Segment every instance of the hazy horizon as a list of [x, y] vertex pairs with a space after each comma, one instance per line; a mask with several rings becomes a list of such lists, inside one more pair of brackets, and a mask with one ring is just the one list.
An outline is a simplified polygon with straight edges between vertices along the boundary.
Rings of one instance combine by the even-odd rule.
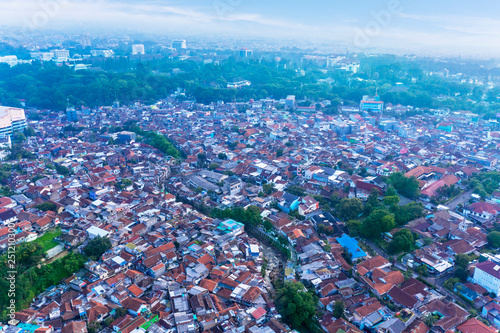
[[377, 49], [388, 49], [401, 52], [434, 55], [488, 57], [498, 58], [500, 54], [500, 20], [494, 14], [500, 12], [500, 3], [482, 0], [471, 3], [459, 3], [448, 0], [437, 1], [359, 0], [356, 5], [338, 1], [316, 1], [308, 2], [293, 0], [288, 1], [236, 0], [157, 1], [75, 0], [30, 0], [12, 3], [0, 0], [0, 18], [4, 25], [43, 29], [68, 29], [81, 31], [99, 29], [124, 29], [147, 33], [187, 35], [213, 35], [242, 38], [276, 38], [318, 41], [340, 41], [345, 43], [345, 48], [351, 51], [362, 51]]

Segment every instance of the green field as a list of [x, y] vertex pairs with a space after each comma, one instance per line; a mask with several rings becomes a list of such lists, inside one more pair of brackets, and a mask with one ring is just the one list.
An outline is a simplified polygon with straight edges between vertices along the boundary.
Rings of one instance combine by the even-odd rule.
[[42, 248], [44, 252], [49, 250], [53, 248], [58, 245], [60, 244], [55, 241], [54, 242], [54, 238], [60, 235], [61, 235], [61, 230], [59, 228], [48, 231], [42, 237], [38, 238], [33, 243], [37, 243], [42, 246]]

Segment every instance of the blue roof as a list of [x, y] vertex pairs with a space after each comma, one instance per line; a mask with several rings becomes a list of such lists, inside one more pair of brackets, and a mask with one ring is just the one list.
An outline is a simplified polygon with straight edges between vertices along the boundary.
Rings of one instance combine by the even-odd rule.
[[235, 221], [231, 219], [228, 219], [222, 222], [218, 225], [218, 229], [224, 231], [230, 231], [238, 229], [242, 227], [243, 225], [242, 223]]
[[343, 234], [341, 238], [336, 238], [337, 242], [343, 247], [347, 249], [352, 255], [353, 259], [361, 258], [366, 256], [366, 254], [359, 246], [357, 240], [345, 234]]
[[34, 332], [36, 329], [40, 327], [41, 326], [29, 324], [23, 323], [21, 323], [17, 325], [17, 327], [22, 329], [28, 332]]

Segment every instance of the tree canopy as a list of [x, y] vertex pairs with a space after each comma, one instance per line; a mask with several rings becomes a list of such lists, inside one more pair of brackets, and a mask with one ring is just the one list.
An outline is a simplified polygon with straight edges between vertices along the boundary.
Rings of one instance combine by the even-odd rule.
[[470, 262], [470, 258], [468, 255], [464, 254], [457, 254], [455, 257], [455, 269], [454, 276], [459, 279], [463, 282], [467, 282], [468, 273], [467, 266], [468, 266]]
[[110, 240], [109, 239], [109, 238], [99, 236], [94, 238], [88, 242], [84, 249], [84, 253], [90, 258], [94, 260], [98, 260], [103, 253], [110, 249], [112, 245]]
[[384, 209], [376, 209], [363, 221], [361, 226], [363, 235], [368, 238], [379, 238], [383, 232], [387, 232], [391, 230], [395, 227], [395, 221], [394, 216], [395, 215]]
[[424, 214], [424, 207], [422, 203], [418, 202], [411, 202], [406, 205], [402, 206], [396, 205], [391, 206], [390, 210], [395, 216], [395, 221], [397, 225], [404, 225], [410, 221], [423, 216]]
[[334, 308], [332, 313], [335, 318], [339, 318], [343, 317], [345, 308], [345, 306], [342, 300], [339, 300], [334, 303]]
[[239, 207], [229, 208], [222, 210], [216, 209], [212, 210], [211, 215], [216, 218], [230, 218], [234, 220], [242, 223], [246, 225], [255, 227], [261, 225], [263, 222], [262, 218], [260, 214], [260, 209], [256, 206], [250, 206], [246, 209]]
[[345, 220], [351, 220], [356, 218], [362, 213], [364, 208], [363, 204], [359, 198], [343, 198], [340, 202], [336, 207], [336, 211], [339, 217]]
[[312, 293], [306, 290], [301, 282], [286, 282], [284, 286], [277, 291], [276, 304], [278, 310], [286, 322], [290, 324], [294, 328], [298, 328], [303, 324], [309, 322], [316, 312], [317, 297]]
[[403, 252], [408, 252], [414, 249], [415, 245], [415, 238], [411, 231], [407, 229], [402, 229], [394, 234], [393, 239], [389, 244], [388, 251], [392, 254]]
[[413, 199], [417, 198], [420, 194], [419, 185], [418, 180], [414, 177], [405, 177], [403, 173], [399, 172], [395, 172], [390, 175], [388, 181], [400, 194], [409, 198]]
[[57, 209], [57, 205], [55, 203], [51, 202], [45, 202], [40, 204], [39, 204], [35, 206], [37, 209], [44, 211], [54, 211], [54, 213]]
[[487, 238], [489, 245], [493, 248], [499, 248], [500, 246], [500, 232], [498, 231], [492, 231], [488, 234]]

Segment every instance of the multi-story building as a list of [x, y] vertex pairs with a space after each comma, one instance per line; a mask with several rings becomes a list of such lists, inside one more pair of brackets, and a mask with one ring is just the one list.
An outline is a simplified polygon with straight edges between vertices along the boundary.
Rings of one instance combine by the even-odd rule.
[[15, 132], [22, 131], [27, 128], [27, 124], [24, 109], [2, 106], [0, 106], [0, 136], [12, 135]]
[[114, 55], [114, 51], [110, 49], [98, 49], [94, 50], [91, 50], [91, 55], [94, 57], [113, 57]]
[[186, 40], [173, 40], [171, 44], [171, 46], [172, 48], [177, 50], [186, 49], [187, 47], [187, 45]]
[[143, 44], [136, 44], [132, 45], [132, 54], [134, 55], [141, 54], [145, 54], [145, 49]]
[[75, 122], [78, 121], [78, 111], [73, 108], [68, 108], [66, 111], [67, 120], [71, 122]]
[[474, 271], [473, 282], [478, 284], [483, 287], [488, 291], [496, 295], [500, 295], [500, 265], [492, 261], [488, 260], [477, 264]]
[[380, 98], [377, 94], [375, 97], [363, 96], [363, 100], [360, 103], [360, 110], [362, 111], [375, 112], [382, 113], [382, 112], [384, 108], [384, 104], [381, 100], [380, 102]]
[[30, 57], [36, 60], [49, 61], [54, 57], [54, 53], [52, 52], [33, 52], [30, 55], [32, 56]]
[[54, 53], [54, 58], [69, 58], [70, 54], [69, 50], [63, 49], [59, 49], [57, 50], [52, 50], [53, 55]]
[[82, 47], [91, 47], [92, 43], [91, 42], [91, 36], [88, 34], [83, 34], [80, 36], [80, 40]]
[[286, 110], [295, 109], [297, 105], [296, 102], [295, 96], [293, 95], [288, 95], [285, 102], [285, 108]]
[[249, 57], [253, 55], [253, 51], [245, 48], [241, 48], [243, 49], [240, 49], [240, 57], [247, 58], [245, 57]]

